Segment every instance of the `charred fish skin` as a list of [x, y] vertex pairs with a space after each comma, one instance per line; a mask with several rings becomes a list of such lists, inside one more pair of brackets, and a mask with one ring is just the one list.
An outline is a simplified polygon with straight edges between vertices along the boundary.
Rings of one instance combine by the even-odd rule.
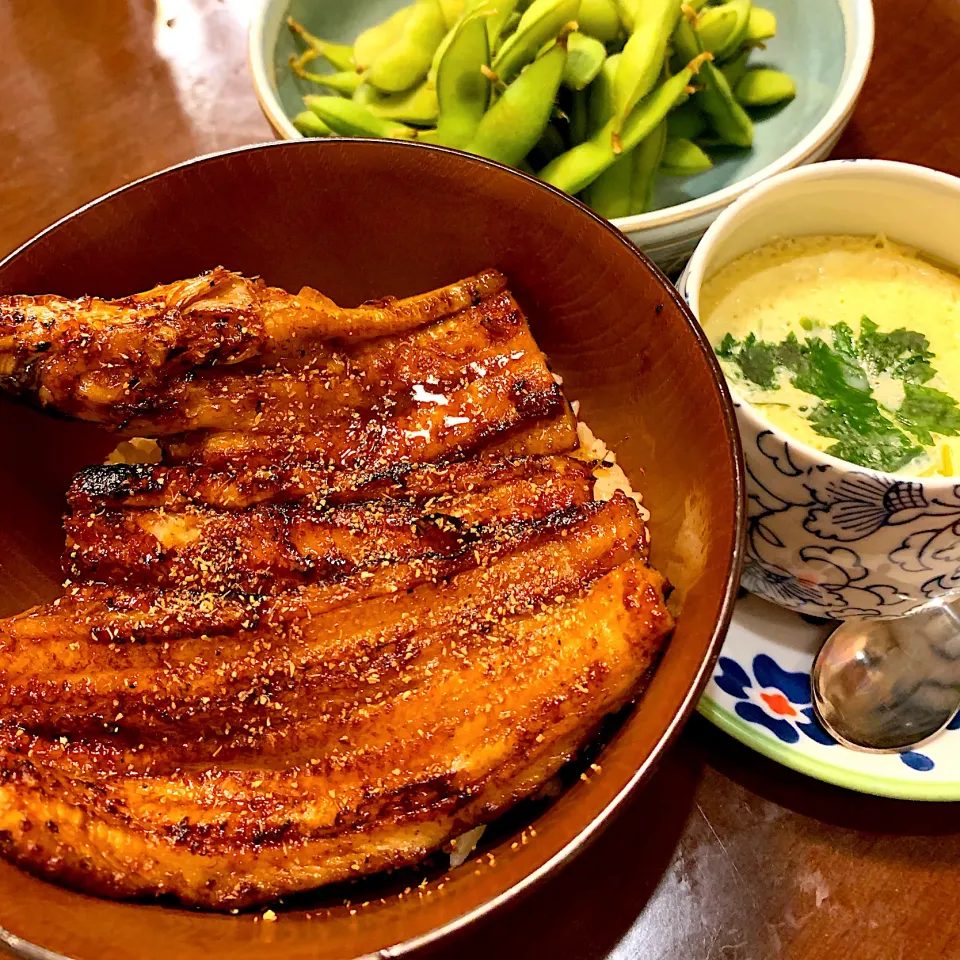
[[307, 287], [298, 297], [219, 267], [200, 277], [160, 286], [144, 293], [112, 301], [89, 297], [77, 301], [49, 295], [0, 297], [0, 389], [49, 411], [118, 428], [142, 412], [154, 417], [169, 404], [169, 393], [183, 386], [183, 378], [198, 369], [228, 368], [253, 360], [267, 367], [325, 341], [354, 341], [399, 334], [452, 315], [505, 287], [505, 277], [493, 270], [445, 288], [405, 300], [392, 299], [344, 310]]
[[[577, 444], [576, 421], [502, 276], [494, 270], [418, 297], [343, 310], [314, 290], [295, 296], [222, 270], [119, 301], [0, 297], [0, 382], [45, 408], [161, 440], [162, 463], [91, 466], [78, 474], [67, 496], [64, 597], [0, 622], [0, 853], [30, 871], [84, 891], [117, 898], [169, 897], [205, 909], [232, 910], [418, 861], [477, 823], [488, 822], [533, 792], [583, 747], [603, 719], [637, 697], [672, 628], [660, 576], [646, 565], [647, 532], [635, 503], [621, 493], [596, 502], [591, 465], [566, 456]], [[136, 346], [135, 370], [116, 358]]]

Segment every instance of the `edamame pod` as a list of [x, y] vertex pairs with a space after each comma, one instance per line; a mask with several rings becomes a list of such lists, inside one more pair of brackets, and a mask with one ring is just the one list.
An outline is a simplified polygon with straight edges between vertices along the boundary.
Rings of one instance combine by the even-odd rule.
[[330, 128], [318, 117], [311, 110], [305, 110], [295, 116], [292, 121], [297, 130], [305, 136], [310, 137], [323, 137], [330, 136], [332, 132]]
[[515, 16], [519, 16], [517, 10], [518, 0], [488, 0], [484, 7], [488, 12], [487, 23], [488, 39], [491, 50], [495, 49], [507, 29], [508, 25]]
[[338, 136], [376, 137], [398, 139], [416, 139], [417, 131], [399, 123], [378, 117], [367, 107], [342, 97], [311, 96], [304, 97], [305, 105]]
[[643, 0], [613, 0], [620, 20], [628, 34], [632, 34], [636, 26], [638, 14], [638, 8]]
[[567, 59], [563, 77], [563, 82], [566, 87], [576, 91], [583, 90], [597, 77], [607, 57], [606, 47], [599, 40], [576, 31], [567, 38]]
[[694, 175], [710, 169], [713, 165], [708, 155], [696, 144], [686, 138], [669, 138], [666, 143], [662, 158], [661, 169], [664, 174], [674, 176], [685, 176]]
[[467, 5], [467, 0], [439, 0], [441, 9], [443, 16], [446, 30], [451, 30], [464, 13]]
[[580, 0], [533, 0], [521, 19], [515, 32], [503, 44], [493, 61], [492, 68], [502, 82], [506, 83], [513, 79], [527, 63], [532, 62], [543, 45], [557, 36], [568, 23], [574, 22], [579, 8]]
[[751, 107], [771, 106], [793, 98], [796, 94], [796, 87], [792, 78], [787, 74], [776, 70], [764, 68], [756, 68], [747, 71], [735, 86], [735, 95], [740, 104]]
[[726, 4], [720, 6], [708, 7], [699, 15], [694, 23], [694, 27], [701, 49], [719, 56], [718, 51], [725, 45], [736, 28], [738, 22], [737, 13]]
[[[734, 55], [741, 48], [746, 35], [752, 4], [751, 0], [730, 0], [718, 7], [709, 7], [699, 14], [696, 24], [696, 30], [700, 37], [702, 49], [713, 53], [718, 61], [723, 61]], [[722, 27], [718, 31], [713, 25], [722, 20]]]
[[606, 44], [616, 42], [621, 30], [621, 24], [615, 3], [611, 0], [581, 0], [581, 5], [577, 18], [581, 31], [587, 35], [595, 38]]
[[744, 41], [758, 42], [775, 37], [777, 26], [776, 17], [773, 12], [764, 8], [753, 6], [750, 12]]
[[753, 123], [733, 94], [727, 80], [713, 62], [705, 62], [700, 72], [704, 87], [696, 93], [694, 98], [708, 118], [713, 129], [724, 140], [731, 145], [746, 148], [752, 146], [753, 134]]
[[360, 85], [363, 77], [355, 71], [343, 71], [323, 74], [307, 71], [303, 66], [301, 58], [291, 55], [290, 65], [294, 73], [301, 78], [336, 91], [347, 96], [352, 96]]
[[622, 56], [621, 54], [614, 54], [605, 61], [599, 74], [588, 90], [587, 109], [587, 135], [592, 136], [613, 118], [615, 111], [614, 88], [614, 81]]
[[505, 22], [498, 38], [498, 45], [505, 41], [508, 37], [514, 33], [518, 26], [522, 15], [520, 11], [514, 11]]
[[435, 88], [425, 82], [408, 92], [375, 97], [366, 104], [372, 113], [382, 118], [419, 126], [433, 126], [437, 124], [439, 113], [438, 95]]
[[481, 119], [476, 134], [467, 149], [482, 156], [513, 166], [521, 162], [539, 141], [550, 119], [563, 74], [566, 57], [566, 37], [562, 36], [553, 48], [523, 70]]
[[438, 140], [443, 145], [462, 148], [473, 139], [489, 103], [490, 83], [480, 70], [490, 62], [486, 17], [475, 14], [466, 17], [456, 26], [438, 67], [436, 89], [439, 103]]
[[368, 106], [371, 104], [384, 99], [384, 95], [368, 84], [362, 82], [351, 98], [356, 103]]
[[656, 177], [659, 171], [664, 150], [667, 139], [666, 122], [662, 121], [631, 153], [632, 167], [632, 177], [630, 195], [629, 215], [643, 214], [651, 208]]
[[673, 36], [673, 43], [677, 56], [684, 62], [689, 62], [701, 52], [701, 44], [695, 32], [693, 22], [696, 18], [695, 10], [688, 4], [684, 4], [682, 8], [683, 13], [676, 26]]
[[626, 117], [637, 103], [651, 91], [661, 74], [668, 41], [680, 17], [680, 0], [642, 0], [634, 9], [635, 28], [623, 50], [614, 85], [616, 108], [614, 130], [614, 147], [619, 153], [619, 134]]
[[746, 70], [747, 61], [751, 52], [749, 48], [745, 48], [737, 56], [720, 67], [721, 72], [727, 81], [729, 86], [734, 89]]
[[621, 155], [583, 191], [582, 198], [596, 213], [608, 219], [629, 216], [633, 175], [634, 157], [636, 150]]
[[694, 140], [704, 132], [707, 126], [707, 122], [701, 111], [695, 102], [689, 101], [669, 112], [666, 123], [667, 135], [673, 138], [682, 138], [690, 140]]
[[[616, 160], [612, 141], [613, 127], [617, 118], [613, 118], [587, 141], [560, 156], [540, 172], [541, 179], [570, 194], [578, 193], [590, 184]], [[622, 152], [628, 152], [650, 134], [665, 117], [708, 55], [703, 54], [661, 84], [630, 113], [621, 129]]]
[[366, 81], [384, 92], [400, 92], [410, 89], [426, 77], [435, 53], [447, 33], [439, 0], [417, 0], [404, 24], [399, 39], [373, 61], [365, 75]]
[[307, 44], [309, 49], [317, 55], [324, 57], [335, 70], [342, 71], [355, 69], [354, 50], [352, 46], [331, 43], [316, 37], [291, 17], [287, 17], [287, 23], [289, 28]]
[[405, 25], [413, 10], [413, 5], [400, 9], [386, 20], [367, 29], [358, 36], [354, 45], [354, 57], [357, 69], [365, 72], [378, 57], [385, 53], [400, 39]]

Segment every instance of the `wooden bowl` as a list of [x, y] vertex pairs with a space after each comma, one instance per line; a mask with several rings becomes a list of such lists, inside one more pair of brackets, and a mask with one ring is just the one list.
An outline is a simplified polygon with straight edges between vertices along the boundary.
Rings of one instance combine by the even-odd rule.
[[[199, 159], [141, 180], [91, 203], [54, 225], [0, 263], [0, 292], [121, 295], [224, 265], [294, 290], [308, 283], [345, 305], [389, 294], [409, 296], [495, 265], [503, 270], [570, 396], [581, 401], [581, 415], [613, 448], [652, 512], [653, 561], [674, 582], [681, 609], [676, 632], [644, 697], [601, 754], [602, 773], [570, 788], [536, 820], [536, 837], [514, 849], [509, 830], [495, 848], [496, 866], [479, 869], [473, 861], [430, 886], [431, 896], [390, 896], [354, 912], [322, 892], [310, 907], [278, 908], [279, 922], [200, 913], [169, 906], [110, 902], [59, 888], [0, 862], [0, 921], [7, 944], [28, 957], [68, 956], [80, 960], [158, 959], [351, 958], [387, 949], [392, 957], [448, 934], [530, 886], [584, 845], [650, 770], [695, 703], [725, 633], [738, 583], [744, 515], [741, 458], [732, 408], [717, 362], [699, 327], [666, 279], [616, 230], [564, 195], [504, 167], [442, 149], [379, 140], [272, 143]], [[0, 615], [8, 615], [58, 594], [63, 497], [71, 476], [81, 466], [100, 460], [113, 441], [89, 425], [60, 422], [0, 400], [0, 504]], [[362, 887], [347, 894], [356, 903], [366, 898]]]

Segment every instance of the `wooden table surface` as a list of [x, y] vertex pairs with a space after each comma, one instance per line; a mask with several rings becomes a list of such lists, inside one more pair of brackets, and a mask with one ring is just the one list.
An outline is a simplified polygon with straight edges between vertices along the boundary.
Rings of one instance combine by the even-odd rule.
[[[474, 927], [456, 945], [437, 951], [438, 958], [536, 957], [707, 960], [852, 960], [960, 958], [960, 806], [903, 803], [863, 797], [814, 782], [766, 761], [696, 718], [650, 782], [594, 846], [527, 898]], [[253, 95], [245, 60], [245, 22], [258, 0], [3, 0], [0, 4], [0, 256], [60, 216], [111, 188], [195, 155], [273, 138]], [[956, 0], [877, 0], [877, 53], [860, 105], [835, 155], [905, 159], [960, 175], [960, 2]]]

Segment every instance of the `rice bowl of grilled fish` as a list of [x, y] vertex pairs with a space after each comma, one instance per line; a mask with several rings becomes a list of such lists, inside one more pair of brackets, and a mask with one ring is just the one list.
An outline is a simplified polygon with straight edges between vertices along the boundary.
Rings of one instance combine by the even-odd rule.
[[[114, 956], [116, 923], [159, 956], [175, 941], [178, 956], [263, 956], [247, 912], [276, 918], [276, 956], [347, 956], [411, 948], [452, 930], [524, 888], [578, 848], [650, 769], [694, 703], [728, 619], [740, 561], [742, 480], [728, 397], [708, 345], [666, 280], [613, 231], [574, 202], [522, 175], [437, 148], [367, 142], [272, 144], [194, 161], [123, 189], [65, 219], [0, 264], [0, 389], [4, 399], [2, 496], [17, 507], [0, 532], [0, 871], [0, 923], [9, 935], [71, 957]], [[530, 820], [522, 842], [498, 826], [504, 813]], [[482, 838], [484, 870], [463, 862]], [[415, 875], [420, 897], [403, 896]]]

